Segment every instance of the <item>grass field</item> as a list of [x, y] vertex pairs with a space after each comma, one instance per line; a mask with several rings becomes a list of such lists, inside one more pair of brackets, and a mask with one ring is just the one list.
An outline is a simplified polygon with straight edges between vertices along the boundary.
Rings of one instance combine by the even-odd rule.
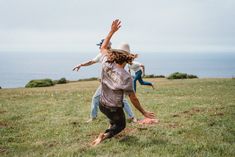
[[[94, 148], [89, 147], [89, 143], [108, 127], [108, 122], [105, 116], [99, 112], [98, 119], [91, 123], [84, 122], [89, 118], [91, 97], [100, 83], [98, 81], [78, 82], [53, 86], [55, 87], [25, 89], [27, 88], [9, 89], [0, 89], [0, 156], [22, 156], [26, 157], [43, 156], [117, 156], [128, 157], [137, 156], [141, 157], [158, 156], [189, 156], [202, 157], [206, 156], [217, 157], [231, 157], [235, 156], [235, 79], [203, 79], [181, 80], [153, 79], [146, 79], [155, 83], [156, 89], [154, 92], [151, 88], [138, 85], [137, 92], [137, 96], [142, 104], [147, 110], [154, 111], [160, 120], [159, 124], [152, 126], [146, 126], [133, 123], [127, 123], [126, 129], [120, 134], [114, 138], [106, 141]], [[133, 108], [137, 118], [143, 118], [137, 111]]]

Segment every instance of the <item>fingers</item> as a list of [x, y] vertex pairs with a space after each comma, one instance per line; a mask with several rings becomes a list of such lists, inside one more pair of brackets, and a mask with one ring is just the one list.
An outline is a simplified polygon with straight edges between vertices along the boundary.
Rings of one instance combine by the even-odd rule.
[[154, 115], [150, 115], [146, 118], [154, 119], [156, 117]]
[[147, 118], [155, 118], [155, 116], [153, 112], [148, 112], [146, 115]]
[[79, 71], [79, 67], [75, 67], [74, 69], [73, 67], [73, 71], [76, 71], [74, 70]]
[[121, 21], [119, 21], [117, 25], [118, 26], [118, 30], [121, 26]]
[[117, 19], [113, 21], [113, 24], [116, 25], [120, 25], [121, 23], [122, 22], [118, 19]]
[[113, 21], [112, 24], [112, 29], [113, 31], [117, 31], [121, 26], [121, 21], [118, 19], [117, 19]]

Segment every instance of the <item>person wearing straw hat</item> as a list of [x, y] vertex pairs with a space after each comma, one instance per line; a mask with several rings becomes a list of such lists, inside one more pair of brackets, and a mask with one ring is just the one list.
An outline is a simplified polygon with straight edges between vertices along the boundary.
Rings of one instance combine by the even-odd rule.
[[[99, 101], [101, 93], [101, 84], [97, 89], [95, 93], [92, 97], [91, 107], [90, 118], [85, 122], [91, 122], [97, 118], [98, 112]], [[131, 107], [126, 99], [123, 99], [124, 109], [128, 117], [128, 119], [127, 120], [131, 122], [137, 122], [137, 119], [136, 119]], [[97, 63], [101, 63], [101, 53], [100, 53], [93, 59], [88, 61], [81, 64], [76, 65], [73, 69], [73, 71], [78, 71], [81, 67], [85, 66], [89, 66]], [[96, 44], [99, 48], [100, 49], [102, 44], [104, 40], [103, 38], [100, 43]], [[111, 49], [111, 44], [113, 43], [109, 42], [108, 47], [108, 49]]]
[[[129, 65], [128, 63], [129, 73], [130, 71], [130, 74], [132, 69], [135, 73], [134, 80], [133, 79], [133, 84], [135, 92], [136, 92], [136, 85], [137, 79], [141, 85], [153, 86], [152, 87], [154, 90], [154, 87], [152, 83], [151, 82], [143, 81], [142, 76], [143, 75], [144, 77], [145, 73], [145, 66], [142, 64], [136, 61], [132, 61]], [[122, 43], [119, 47], [118, 49], [121, 49], [129, 53], [130, 53], [130, 47], [128, 43]], [[138, 55], [136, 54], [134, 54], [134, 59], [138, 57]]]
[[91, 144], [92, 146], [96, 146], [106, 139], [111, 138], [119, 133], [126, 127], [125, 116], [123, 110], [123, 102], [124, 94], [129, 96], [130, 100], [137, 110], [143, 114], [147, 118], [153, 118], [155, 117], [153, 112], [149, 112], [144, 110], [135, 94], [132, 83], [132, 78], [130, 74], [124, 69], [126, 64], [129, 63], [129, 64], [135, 59], [135, 55], [128, 52], [124, 49], [108, 49], [108, 45], [113, 34], [121, 28], [121, 23], [118, 19], [112, 22], [111, 29], [104, 41], [101, 47], [100, 52], [102, 55], [101, 59], [102, 61], [101, 85], [101, 92], [100, 103], [99, 107], [101, 112], [108, 118], [110, 123], [110, 127], [104, 132], [99, 134], [98, 138], [94, 140]]

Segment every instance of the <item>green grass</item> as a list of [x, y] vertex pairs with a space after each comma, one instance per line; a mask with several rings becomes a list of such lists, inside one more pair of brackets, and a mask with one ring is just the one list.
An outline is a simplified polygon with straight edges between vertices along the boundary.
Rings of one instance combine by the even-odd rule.
[[[205, 157], [203, 156], [220, 157], [225, 156], [230, 157], [235, 156], [235, 79], [203, 79], [181, 80], [153, 79], [146, 79], [155, 83], [156, 91], [148, 87], [138, 85], [137, 94], [141, 103], [147, 110], [154, 111], [160, 120], [159, 124], [152, 126], [147, 126], [129, 123], [124, 131], [114, 138], [108, 140], [94, 148], [89, 147], [89, 143], [108, 127], [108, 122], [105, 116], [99, 112], [98, 119], [92, 123], [88, 124], [85, 121], [89, 118], [91, 97], [100, 83], [98, 81], [80, 82], [57, 85], [52, 87], [25, 89], [27, 88], [9, 89], [0, 89], [0, 156], [22, 156], [26, 157], [43, 156], [133, 156], [147, 157], [152, 156], [186, 156]], [[133, 110], [138, 118], [143, 118], [134, 107]]]

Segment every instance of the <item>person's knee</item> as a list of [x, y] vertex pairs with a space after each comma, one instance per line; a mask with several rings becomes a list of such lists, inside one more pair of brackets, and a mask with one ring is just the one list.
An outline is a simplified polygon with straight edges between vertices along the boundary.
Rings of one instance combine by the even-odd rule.
[[122, 128], [123, 131], [126, 127], [126, 122], [124, 122], [121, 128]]
[[119, 128], [120, 126], [120, 131], [124, 130], [126, 126], [126, 120], [124, 119], [120, 124], [120, 125]]
[[138, 79], [138, 77], [134, 77], [133, 81], [136, 82]]
[[139, 82], [142, 86], [144, 83], [144, 81], [143, 80], [139, 80]]

